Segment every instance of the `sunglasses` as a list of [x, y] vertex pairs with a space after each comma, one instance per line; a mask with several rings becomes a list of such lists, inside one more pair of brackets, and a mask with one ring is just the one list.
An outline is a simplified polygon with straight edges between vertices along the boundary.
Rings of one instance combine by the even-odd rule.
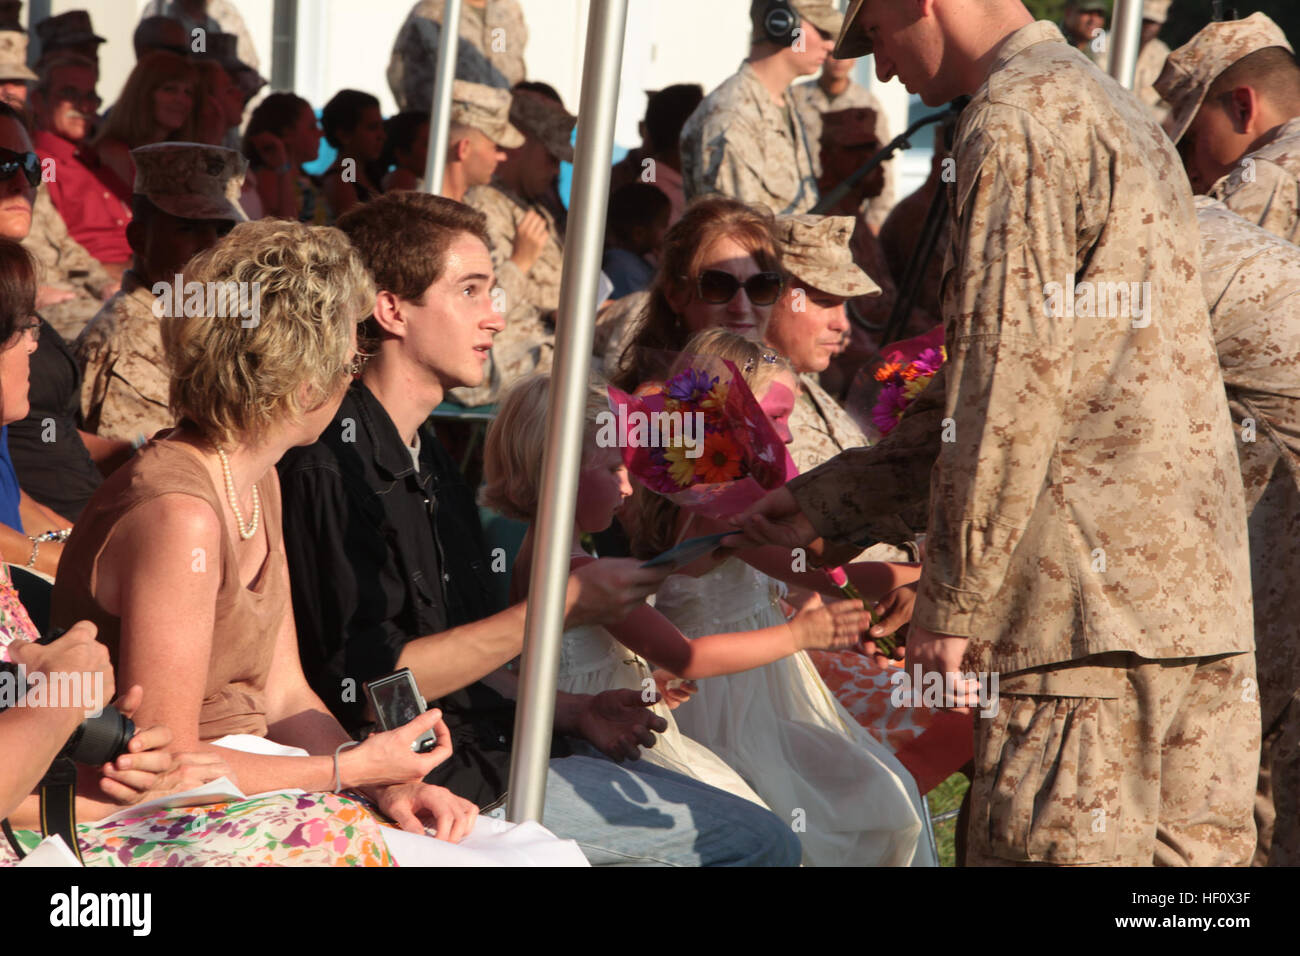
[[784, 282], [782, 275], [776, 272], [759, 272], [742, 282], [730, 273], [719, 270], [704, 270], [696, 280], [698, 295], [703, 302], [716, 305], [730, 303], [740, 288], [744, 289], [751, 303], [760, 307], [774, 304], [783, 292]]
[[32, 152], [21, 153], [0, 147], [0, 181], [6, 181], [18, 172], [22, 171], [30, 186], [34, 188], [41, 183], [41, 162], [36, 153]]

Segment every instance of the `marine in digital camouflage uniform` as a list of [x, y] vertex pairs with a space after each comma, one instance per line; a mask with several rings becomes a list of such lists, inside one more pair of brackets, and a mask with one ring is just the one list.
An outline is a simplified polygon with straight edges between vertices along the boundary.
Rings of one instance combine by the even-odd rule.
[[1300, 865], [1300, 613], [1300, 435], [1300, 250], [1239, 217], [1214, 200], [1198, 196], [1197, 206], [1202, 246], [1202, 280], [1234, 425], [1248, 512], [1255, 633], [1263, 743], [1256, 815], [1259, 837], [1256, 862], [1290, 866]]
[[[882, 243], [871, 227], [870, 203], [881, 194], [887, 178], [883, 168], [879, 167], [859, 182], [830, 213], [855, 216], [855, 224], [849, 246], [853, 261], [873, 281], [873, 291], [867, 295], [855, 295], [847, 305], [858, 324], [883, 330], [898, 298], [898, 289], [889, 268]], [[828, 111], [821, 118], [821, 131], [817, 149], [825, 168], [821, 181], [828, 186], [849, 176], [878, 149], [880, 145], [877, 116], [874, 110], [863, 106]]]
[[[785, 270], [790, 274], [789, 286], [773, 308], [768, 326], [767, 343], [787, 355], [798, 373], [801, 391], [788, 420], [793, 441], [787, 448], [800, 472], [810, 471], [847, 449], [867, 446], [868, 441], [861, 428], [822, 386], [818, 376], [825, 366], [815, 368], [794, 358], [795, 349], [786, 345], [790, 338], [807, 334], [794, 319], [795, 311], [808, 309], [810, 294], [830, 295], [839, 300], [839, 324], [828, 329], [847, 328], [846, 301], [880, 294], [880, 289], [870, 276], [856, 265], [850, 253], [850, 242], [855, 230], [854, 217], [802, 215], [776, 218], [775, 230]], [[860, 560], [912, 561], [915, 553], [910, 542], [903, 548], [884, 543], [875, 544], [858, 556]]]
[[[848, 247], [856, 224], [851, 216], [777, 216], [774, 230], [781, 250], [783, 266], [792, 279], [774, 309], [768, 327], [768, 344], [782, 350], [781, 324], [792, 310], [807, 308], [808, 292], [814, 290], [844, 300], [863, 295], [879, 295], [879, 286], [854, 263]], [[796, 361], [802, 392], [788, 420], [794, 439], [788, 448], [800, 472], [811, 470], [847, 448], [864, 446], [868, 443], [860, 428], [820, 385], [816, 374], [822, 369], [802, 368]]]
[[[871, 91], [850, 78], [848, 87], [833, 98], [818, 81], [797, 84], [791, 88], [791, 97], [803, 123], [812, 154], [815, 175], [820, 177], [822, 171], [819, 146], [822, 140], [822, 116], [827, 113], [852, 108], [865, 108], [873, 111], [875, 138], [881, 146], [889, 143], [891, 138], [887, 117], [881, 103]], [[884, 163], [886, 171], [883, 190], [876, 196], [868, 199], [865, 211], [867, 221], [877, 232], [883, 224], [895, 202], [893, 178], [889, 173], [892, 161]]]
[[[1212, 197], [1222, 200], [1230, 210], [1293, 243], [1300, 242], [1300, 80], [1292, 69], [1290, 103], [1267, 103], [1267, 92], [1258, 98], [1262, 105], [1284, 110], [1290, 118], [1265, 134], [1265, 142], [1244, 153], [1226, 176], [1212, 184], [1204, 184]], [[1203, 109], [1222, 108], [1205, 102], [1217, 79], [1227, 70], [1249, 56], [1277, 46], [1294, 53], [1284, 33], [1267, 15], [1258, 12], [1242, 20], [1209, 24], [1184, 45], [1171, 53], [1155, 86], [1172, 108], [1164, 127], [1173, 141], [1180, 144]], [[1195, 183], [1195, 163], [1188, 167]]]
[[[942, 424], [951, 424], [932, 474], [925, 561], [912, 629], [968, 639], [962, 669], [1001, 674], [997, 714], [977, 720], [968, 862], [982, 864], [1243, 864], [1254, 851], [1253, 793], [1260, 740], [1243, 489], [1234, 438], [1198, 272], [1194, 206], [1171, 145], [1135, 100], [1068, 46], [1052, 23], [1026, 23], [1005, 4], [1010, 32], [957, 128], [952, 247], [944, 280], [944, 316], [949, 362], [922, 396], [943, 382]], [[874, 496], [858, 461], [874, 457], [872, 449], [849, 452], [788, 486], [820, 535], [851, 540], [866, 524]], [[1149, 282], [1153, 310], [1101, 317], [1047, 301], [1049, 283]], [[866, 36], [848, 29], [841, 56], [867, 53]]]
[[[494, 402], [502, 390], [529, 373], [549, 371], [554, 350], [554, 319], [558, 307], [564, 248], [563, 230], [540, 196], [522, 196], [522, 184], [507, 185], [503, 167], [498, 167], [497, 180], [493, 185], [473, 187], [466, 192], [464, 202], [485, 214], [497, 287], [492, 294], [501, 296], [507, 327], [495, 337], [483, 385], [450, 390], [451, 399], [471, 407]], [[571, 162], [574, 157], [570, 139], [577, 118], [550, 99], [532, 92], [521, 91], [512, 95], [510, 123], [530, 141], [540, 142], [553, 160]], [[539, 256], [526, 273], [510, 258], [514, 252], [518, 225], [529, 211], [537, 212], [547, 224], [547, 239]]]
[[[688, 203], [696, 197], [716, 193], [769, 208], [774, 214], [795, 214], [809, 211], [819, 199], [813, 156], [816, 144], [809, 139], [790, 89], [785, 90], [783, 104], [777, 104], [750, 64], [755, 54], [763, 50], [776, 51], [768, 55], [785, 56], [790, 52], [767, 41], [762, 25], [766, 3], [756, 0], [751, 5], [753, 52], [738, 72], [706, 96], [684, 125], [680, 140], [684, 194]], [[843, 17], [829, 0], [801, 0], [794, 6], [803, 18], [832, 37], [838, 32]], [[801, 38], [803, 43], [815, 42], [815, 38]]]
[[[162, 263], [146, 261], [141, 251], [145, 241], [137, 235], [132, 266], [124, 275], [122, 288], [107, 302], [78, 338], [74, 351], [83, 370], [82, 409], [85, 430], [107, 439], [132, 441], [141, 436], [147, 438], [176, 422], [169, 409], [170, 377], [161, 338], [161, 326], [169, 307], [154, 297], [152, 283], [162, 281], [174, 289], [174, 276], [183, 261], [162, 269]], [[240, 222], [246, 218], [238, 203], [247, 163], [239, 153], [220, 147], [187, 143], [161, 143], [132, 150], [137, 172], [133, 192], [155, 206], [154, 216], [161, 214], [198, 225]], [[131, 226], [134, 234], [143, 230], [138, 220]]]
[[[1154, 85], [1161, 73], [1171, 51], [1167, 44], [1156, 35], [1141, 45], [1135, 66], [1133, 92], [1146, 105], [1157, 122], [1163, 122], [1168, 114], [1168, 107]], [[1145, 0], [1143, 7], [1143, 33], [1152, 30], [1158, 31], [1167, 21], [1167, 15], [1171, 0]]]
[[67, 340], [73, 340], [102, 305], [108, 291], [116, 288], [118, 283], [88, 251], [69, 234], [66, 225], [52, 203], [46, 188], [43, 183], [38, 189], [33, 205], [31, 229], [22, 243], [39, 265], [39, 281], [42, 286], [74, 293], [74, 298], [40, 307], [41, 316]]
[[[195, 29], [201, 29], [208, 33], [223, 33], [236, 37], [236, 53], [239, 61], [256, 73], [260, 66], [260, 62], [255, 45], [237, 5], [231, 0], [205, 0], [205, 15], [201, 18], [191, 17], [177, 0], [149, 0], [141, 11], [140, 20], [153, 16], [163, 16], [181, 23], [187, 34], [191, 52], [199, 52], [195, 47]], [[205, 35], [204, 46], [207, 40]]]
[[[455, 77], [471, 82], [508, 89], [526, 78], [524, 51], [528, 38], [528, 31], [518, 0], [487, 0], [485, 5], [466, 0], [461, 6]], [[396, 37], [387, 71], [389, 86], [401, 110], [430, 111], [441, 29], [445, 13], [445, 0], [421, 0], [411, 10]]]

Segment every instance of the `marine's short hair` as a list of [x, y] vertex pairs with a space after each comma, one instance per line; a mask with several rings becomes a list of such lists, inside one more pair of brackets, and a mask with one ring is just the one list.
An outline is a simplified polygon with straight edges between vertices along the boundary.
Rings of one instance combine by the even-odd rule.
[[375, 287], [347, 237], [337, 229], [274, 219], [241, 223], [213, 247], [198, 254], [185, 269], [185, 283], [219, 284], [256, 300], [255, 322], [237, 315], [216, 316], [175, 314], [161, 321], [163, 343], [172, 374], [170, 404], [172, 412], [217, 446], [259, 440], [274, 423], [318, 407], [347, 383], [353, 363], [352, 328], [373, 310]]
[[1238, 87], [1249, 86], [1277, 108], [1300, 110], [1300, 66], [1295, 55], [1284, 47], [1274, 46], [1260, 49], [1246, 55], [1225, 69], [1214, 81], [1206, 95], [1206, 101], [1212, 101]]

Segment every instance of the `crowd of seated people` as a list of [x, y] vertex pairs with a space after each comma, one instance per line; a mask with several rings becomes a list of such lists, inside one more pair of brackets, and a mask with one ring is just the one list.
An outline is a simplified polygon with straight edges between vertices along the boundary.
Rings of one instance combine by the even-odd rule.
[[[912, 527], [848, 566], [851, 579], [884, 616], [877, 625], [826, 578], [761, 547], [715, 554], [675, 573], [641, 563], [683, 539], [727, 528], [633, 485], [618, 453], [593, 442], [607, 383], [642, 393], [699, 358], [733, 363], [803, 470], [869, 438], [838, 401], [879, 345], [849, 325], [848, 303], [877, 311], [895, 281], [875, 240], [879, 182], [851, 194], [834, 217], [781, 217], [731, 197], [684, 198], [679, 136], [705, 91], [689, 82], [649, 93], [641, 146], [613, 167], [603, 266], [611, 283], [599, 314], [580, 501], [566, 594], [565, 633], [542, 825], [526, 832], [503, 823], [533, 536], [502, 559], [485, 537], [479, 495], [429, 415], [444, 402], [501, 410], [487, 440], [482, 504], [523, 523], [535, 519], [567, 221], [557, 182], [578, 122], [552, 87], [527, 77], [522, 16], [515, 0], [467, 0], [440, 197], [425, 192], [430, 113], [414, 98], [386, 119], [374, 94], [346, 88], [319, 104], [283, 90], [253, 100], [262, 80], [242, 21], [216, 20], [199, 4], [151, 3], [133, 36], [137, 62], [120, 90], [102, 88], [95, 29], [84, 10], [45, 20], [33, 71], [0, 29], [0, 555], [52, 584], [48, 627], [69, 630], [45, 646], [6, 570], [0, 576], [2, 656], [34, 673], [67, 669], [102, 675], [106, 695], [141, 728], [125, 755], [80, 780], [77, 840], [87, 865], [295, 864], [454, 865], [486, 858], [578, 865], [934, 865], [921, 795], [969, 761], [969, 717], [887, 706], [892, 660], [871, 642], [905, 625], [919, 560]], [[0, 789], [17, 845], [0, 845], [0, 863], [13, 863], [40, 841], [34, 790], [75, 715], [53, 709], [0, 717]], [[363, 686], [405, 667], [429, 710], [398, 729], [381, 730]], [[420, 85], [429, 52], [410, 24], [440, 19], [441, 3], [414, 8], [388, 71], [408, 93]], [[122, 808], [225, 778], [232, 790], [216, 805], [122, 815]], [[256, 302], [213, 304], [210, 287], [256, 288]], [[829, 120], [824, 165], [833, 170], [846, 122]], [[853, 161], [876, 116], [854, 115]], [[308, 173], [325, 138], [335, 155], [325, 173]], [[290, 788], [306, 792], [295, 800], [240, 796]], [[439, 744], [426, 754], [410, 744], [431, 729]], [[505, 54], [490, 45], [496, 27], [511, 37]], [[195, 28], [211, 31], [201, 50], [189, 42]]]

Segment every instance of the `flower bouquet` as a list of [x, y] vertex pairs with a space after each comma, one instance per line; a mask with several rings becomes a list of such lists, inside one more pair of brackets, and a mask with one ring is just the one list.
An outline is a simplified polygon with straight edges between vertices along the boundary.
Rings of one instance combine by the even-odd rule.
[[[608, 392], [625, 466], [641, 484], [693, 513], [723, 521], [738, 514], [799, 473], [785, 445], [733, 362], [690, 356], [690, 364], [661, 383], [653, 383], [632, 396], [610, 385]], [[868, 605], [840, 567], [822, 569], [844, 596]], [[881, 637], [875, 641], [886, 654], [893, 654], [893, 641]]]
[[769, 491], [781, 486], [798, 472], [785, 446], [733, 362], [691, 356], [691, 365], [632, 396], [610, 385], [608, 391], [623, 457], [630, 473], [648, 489], [662, 495], [691, 512], [721, 520], [739, 514]]
[[946, 348], [942, 345], [924, 348], [910, 361], [893, 357], [874, 372], [874, 379], [882, 384], [872, 411], [872, 421], [883, 437], [896, 427], [905, 409], [929, 383], [946, 359]]

